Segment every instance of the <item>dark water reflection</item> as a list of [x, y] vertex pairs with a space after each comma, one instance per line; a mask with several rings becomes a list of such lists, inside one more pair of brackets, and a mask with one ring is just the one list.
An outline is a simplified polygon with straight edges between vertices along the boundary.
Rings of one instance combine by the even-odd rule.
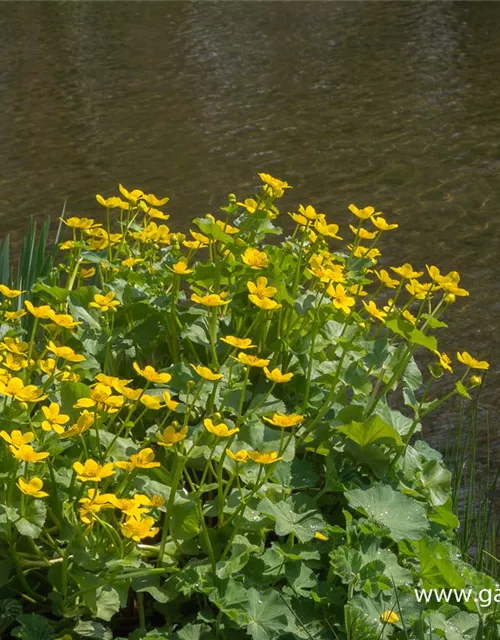
[[346, 227], [348, 203], [374, 204], [400, 223], [401, 229], [385, 242], [387, 262], [437, 263], [445, 270], [457, 269], [473, 295], [458, 304], [445, 345], [467, 349], [496, 363], [485, 390], [485, 402], [494, 406], [500, 385], [498, 352], [500, 215], [499, 210], [500, 68], [499, 3], [487, 2], [4, 2], [0, 4], [0, 154], [0, 233], [22, 231], [30, 214], [56, 216], [66, 198], [71, 212], [96, 215], [93, 193], [113, 194], [117, 181], [171, 196], [173, 218], [182, 223], [217, 206], [230, 190], [243, 196], [255, 187], [257, 171], [263, 170], [284, 178], [296, 187], [285, 202], [291, 207], [298, 202], [314, 204]]

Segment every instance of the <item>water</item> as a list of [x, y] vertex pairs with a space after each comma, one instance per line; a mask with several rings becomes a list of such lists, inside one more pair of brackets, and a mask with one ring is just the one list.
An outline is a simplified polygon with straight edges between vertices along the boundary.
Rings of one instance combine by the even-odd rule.
[[117, 182], [171, 197], [172, 219], [185, 229], [189, 219], [215, 209], [230, 191], [244, 197], [258, 184], [257, 171], [266, 171], [289, 181], [295, 188], [285, 198], [284, 209], [311, 202], [346, 228], [348, 203], [373, 204], [401, 226], [384, 241], [386, 263], [437, 264], [445, 270], [457, 269], [472, 295], [456, 304], [443, 346], [493, 360], [484, 395], [485, 404], [494, 405], [500, 388], [498, 320], [500, 315], [498, 250], [500, 245], [500, 195], [498, 142], [500, 135], [500, 42], [497, 37], [500, 4], [488, 2], [263, 2], [45, 2], [1, 3], [0, 77], [1, 235], [12, 230], [18, 239], [30, 215], [57, 217], [66, 198], [72, 214], [99, 215], [94, 193], [115, 194]]

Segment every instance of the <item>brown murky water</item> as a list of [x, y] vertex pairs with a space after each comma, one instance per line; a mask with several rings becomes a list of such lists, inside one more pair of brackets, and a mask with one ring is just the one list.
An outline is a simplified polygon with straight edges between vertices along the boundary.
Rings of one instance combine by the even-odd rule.
[[499, 390], [500, 244], [500, 77], [499, 2], [192, 2], [0, 2], [0, 237], [11, 230], [18, 238], [31, 215], [57, 217], [66, 198], [72, 214], [98, 215], [94, 193], [113, 194], [118, 182], [171, 196], [172, 218], [182, 223], [217, 206], [228, 192], [247, 195], [258, 182], [257, 171], [266, 171], [288, 180], [295, 188], [284, 203], [290, 207], [298, 202], [314, 204], [346, 227], [348, 203], [373, 204], [401, 226], [385, 243], [385, 259], [392, 263], [438, 264], [445, 270], [458, 269], [471, 296], [457, 304], [444, 345], [468, 350], [493, 361], [483, 400], [495, 410]]

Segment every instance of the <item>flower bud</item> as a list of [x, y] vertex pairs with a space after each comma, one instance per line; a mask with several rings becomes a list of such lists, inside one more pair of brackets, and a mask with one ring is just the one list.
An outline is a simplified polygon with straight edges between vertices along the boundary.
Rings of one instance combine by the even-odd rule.
[[453, 304], [456, 302], [456, 298], [455, 294], [451, 293], [446, 293], [443, 298], [445, 303], [448, 304]]
[[481, 376], [477, 375], [473, 375], [469, 378], [469, 382], [472, 388], [473, 387], [479, 386], [482, 384], [482, 380]]
[[231, 192], [228, 196], [228, 199], [231, 204], [235, 204], [237, 200], [236, 195], [232, 193]]
[[192, 389], [196, 384], [193, 380], [188, 380], [190, 381], [187, 381], [186, 385], [188, 389]]

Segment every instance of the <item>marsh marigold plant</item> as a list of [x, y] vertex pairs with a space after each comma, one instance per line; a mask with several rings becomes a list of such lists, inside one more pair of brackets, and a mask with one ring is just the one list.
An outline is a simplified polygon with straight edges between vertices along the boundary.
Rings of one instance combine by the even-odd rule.
[[[479, 612], [462, 602], [426, 607], [412, 599], [414, 587], [495, 588], [493, 581], [467, 564], [453, 545], [458, 521], [451, 507], [450, 475], [437, 453], [417, 438], [424, 418], [455, 394], [469, 399], [489, 364], [459, 347], [455, 355], [444, 353], [438, 343], [449, 310], [468, 294], [456, 272], [444, 274], [434, 265], [387, 264], [382, 255], [384, 234], [396, 232], [398, 225], [373, 207], [351, 205], [333, 217], [302, 203], [283, 217], [287, 233], [280, 228], [279, 199], [293, 196], [289, 183], [261, 172], [259, 192], [239, 202], [233, 194], [218, 214], [194, 220], [189, 230], [169, 226], [168, 199], [119, 185], [119, 195], [98, 196], [94, 216], [65, 218], [67, 236], [60, 244], [60, 264], [28, 291], [0, 285], [0, 586], [0, 630], [31, 638], [110, 637], [192, 639], [299, 639], [455, 638], [450, 629], [467, 629], [470, 639], [498, 624], [495, 608]], [[418, 353], [425, 354], [425, 371], [417, 366]], [[21, 635], [34, 624], [32, 635]]]

